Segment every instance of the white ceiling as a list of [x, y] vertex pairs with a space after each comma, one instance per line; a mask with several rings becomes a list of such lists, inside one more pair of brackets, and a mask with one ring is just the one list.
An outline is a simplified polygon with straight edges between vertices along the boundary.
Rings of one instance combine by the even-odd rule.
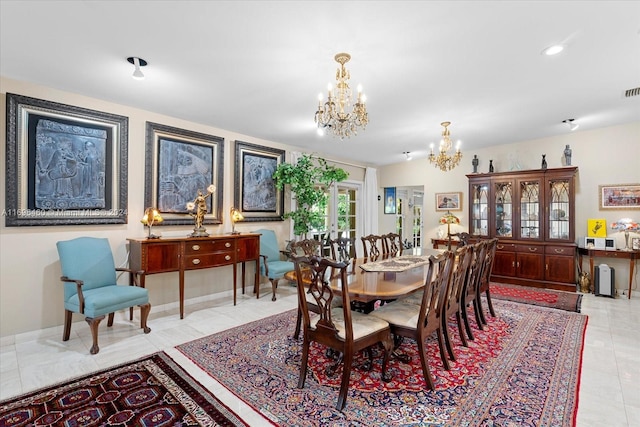
[[[126, 105], [255, 137], [379, 166], [404, 160], [403, 151], [410, 151], [415, 157], [426, 157], [430, 143], [439, 141], [442, 121], [451, 121], [451, 138], [461, 140], [463, 152], [471, 153], [476, 148], [559, 135], [570, 132], [561, 120], [575, 118], [581, 131], [640, 120], [640, 97], [624, 98], [624, 90], [640, 87], [640, 1], [375, 1], [1, 1], [0, 75]], [[366, 131], [343, 141], [329, 136], [318, 137], [313, 120], [318, 96], [335, 77], [335, 53], [348, 51], [353, 59], [347, 64], [353, 88], [361, 83], [366, 94], [370, 121]], [[134, 68], [125, 59], [136, 55], [148, 61], [143, 82], [130, 78]], [[544, 47], [561, 42], [568, 47], [554, 58], [540, 55]]]

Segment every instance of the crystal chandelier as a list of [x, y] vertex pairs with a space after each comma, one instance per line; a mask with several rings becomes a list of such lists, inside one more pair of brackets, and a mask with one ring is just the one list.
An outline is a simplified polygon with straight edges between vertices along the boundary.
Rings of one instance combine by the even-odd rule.
[[442, 134], [443, 138], [440, 142], [439, 151], [437, 157], [434, 153], [434, 145], [430, 144], [431, 151], [428, 158], [430, 162], [443, 171], [449, 171], [458, 165], [462, 157], [462, 154], [459, 147], [459, 141], [454, 155], [449, 155], [449, 151], [452, 147], [452, 143], [450, 139], [450, 134], [448, 127], [451, 123], [447, 121], [440, 124], [444, 127]]
[[364, 130], [368, 122], [368, 115], [365, 104], [366, 98], [362, 93], [362, 89], [359, 85], [357, 100], [352, 109], [351, 102], [352, 93], [349, 85], [350, 73], [346, 70], [345, 65], [352, 57], [346, 53], [339, 53], [335, 55], [335, 59], [340, 65], [336, 74], [336, 87], [334, 92], [330, 84], [328, 88], [328, 98], [325, 103], [322, 94], [319, 95], [318, 109], [315, 114], [315, 118], [319, 131], [323, 131], [326, 127], [336, 136], [342, 140], [346, 137], [355, 136], [359, 126]]

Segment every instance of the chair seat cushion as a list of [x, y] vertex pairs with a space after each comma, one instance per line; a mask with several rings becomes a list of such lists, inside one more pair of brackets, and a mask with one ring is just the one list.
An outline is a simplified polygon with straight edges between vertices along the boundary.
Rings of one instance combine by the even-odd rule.
[[[282, 278], [285, 273], [292, 271], [295, 269], [294, 263], [290, 261], [283, 261], [278, 260], [267, 262], [269, 272], [268, 279], [275, 279]], [[260, 265], [260, 271], [263, 276], [264, 274], [264, 265]]]
[[[84, 299], [84, 315], [88, 317], [93, 318], [134, 306], [148, 303], [148, 290], [137, 286], [119, 285], [112, 285], [83, 291]], [[79, 301], [78, 295], [74, 294], [69, 300], [65, 302], [65, 309], [75, 312], [80, 312]]]
[[417, 328], [418, 319], [420, 311], [420, 305], [412, 303], [408, 298], [403, 298], [387, 304], [373, 311], [368, 315], [384, 320], [390, 324], [410, 328]]
[[[352, 312], [352, 324], [354, 339], [354, 341], [384, 329], [389, 328], [389, 323], [379, 318], [373, 317], [369, 315], [353, 311]], [[338, 336], [342, 339], [346, 339], [343, 308], [334, 308], [332, 311], [332, 319], [338, 331]], [[316, 320], [316, 323], [319, 319], [319, 316]]]

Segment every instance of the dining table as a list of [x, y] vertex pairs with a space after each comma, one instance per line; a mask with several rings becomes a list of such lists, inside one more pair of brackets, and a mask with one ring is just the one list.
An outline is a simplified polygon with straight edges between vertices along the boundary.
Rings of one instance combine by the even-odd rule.
[[[405, 254], [391, 257], [381, 256], [374, 258], [356, 258], [354, 270], [348, 273], [346, 277], [352, 309], [366, 313], [373, 311], [378, 301], [384, 302], [394, 300], [417, 291], [423, 288], [428, 270], [428, 257], [440, 255], [445, 250], [437, 249], [422, 248], [419, 253], [410, 255]], [[342, 293], [342, 284], [338, 275], [333, 275], [330, 280], [330, 286], [337, 295]], [[286, 274], [285, 278], [291, 281], [296, 281], [295, 271]]]

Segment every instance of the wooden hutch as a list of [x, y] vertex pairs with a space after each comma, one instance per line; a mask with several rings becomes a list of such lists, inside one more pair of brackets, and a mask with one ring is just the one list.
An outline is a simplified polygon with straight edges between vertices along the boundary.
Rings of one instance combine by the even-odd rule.
[[575, 179], [577, 167], [560, 168], [467, 175], [469, 182], [469, 232], [474, 240], [497, 237], [499, 241], [491, 279], [497, 282], [508, 283], [570, 291], [576, 291], [575, 197]]

